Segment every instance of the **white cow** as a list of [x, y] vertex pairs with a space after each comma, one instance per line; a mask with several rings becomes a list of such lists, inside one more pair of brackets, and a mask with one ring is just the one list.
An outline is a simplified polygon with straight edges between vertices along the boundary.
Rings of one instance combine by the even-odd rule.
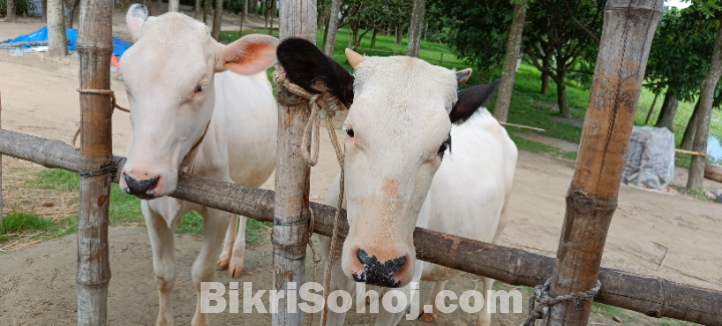
[[[193, 284], [200, 295], [200, 283], [212, 281], [226, 230], [226, 247], [218, 263], [220, 267], [231, 265], [228, 273], [237, 277], [242, 269], [245, 244], [245, 217], [241, 217], [241, 229], [235, 240], [236, 217], [229, 213], [164, 196], [175, 191], [179, 171], [257, 188], [269, 177], [275, 167], [277, 109], [265, 71], [276, 62], [275, 51], [279, 41], [271, 36], [249, 35], [225, 47], [211, 38], [208, 27], [182, 14], [168, 13], [158, 17], [147, 17], [147, 8], [137, 4], [130, 7], [126, 20], [135, 43], [122, 57], [120, 64], [130, 102], [133, 133], [127, 149], [127, 161], [121, 174], [120, 185], [124, 191], [143, 199], [142, 207], [153, 251], [153, 265], [159, 292], [160, 307], [157, 325], [173, 325], [172, 292], [176, 279], [173, 229], [177, 227], [182, 216], [192, 210], [198, 211], [204, 220], [203, 242], [200, 253], [192, 268]], [[201, 314], [199, 303], [191, 325], [207, 325], [207, 315]]]
[[[335, 258], [332, 270], [331, 291], [342, 290], [354, 293], [357, 282], [386, 287], [397, 287], [409, 297], [409, 282], [422, 280], [436, 282], [426, 305], [434, 306], [433, 312], [422, 316], [426, 322], [436, 319], [435, 297], [458, 271], [416, 260], [413, 239], [414, 227], [419, 227], [491, 243], [497, 243], [506, 221], [506, 209], [510, 195], [517, 156], [517, 149], [505, 130], [488, 111], [480, 106], [490, 96], [497, 84], [472, 87], [457, 94], [457, 80], [467, 80], [469, 71], [456, 72], [409, 57], [364, 57], [347, 48], [346, 55], [355, 72], [355, 80], [338, 75], [349, 74], [341, 69], [327, 69], [327, 74], [317, 70], [312, 79], [297, 76], [302, 69], [286, 63], [296, 57], [299, 62], [324, 62], [323, 58], [314, 53], [314, 49], [296, 40], [282, 42], [278, 49], [278, 57], [289, 75], [297, 78], [293, 82], [307, 88], [321, 90], [330, 87], [329, 96], [336, 96], [351, 106], [343, 127], [347, 134], [345, 141], [345, 203], [351, 230], [340, 248], [334, 248], [342, 256]], [[400, 321], [406, 311], [391, 313], [382, 309], [376, 320], [376, 326], [393, 326]], [[338, 176], [325, 199], [326, 204], [335, 206], [340, 182]], [[343, 324], [345, 313], [330, 312], [328, 325], [338, 326]], [[477, 325], [490, 325], [490, 315], [484, 308], [476, 317]], [[353, 83], [353, 100], [341, 91], [351, 86], [332, 84], [339, 80]], [[484, 296], [491, 288], [494, 280], [483, 277]], [[323, 237], [324, 247], [330, 248], [330, 239]], [[327, 62], [318, 66], [332, 65]]]

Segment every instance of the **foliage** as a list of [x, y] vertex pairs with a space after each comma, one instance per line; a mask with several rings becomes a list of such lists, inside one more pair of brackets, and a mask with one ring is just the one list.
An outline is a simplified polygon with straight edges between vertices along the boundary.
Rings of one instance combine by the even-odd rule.
[[[530, 63], [549, 76], [558, 84], [563, 84], [568, 73], [573, 73], [572, 78], [587, 86], [591, 85], [592, 64], [595, 60], [598, 47], [596, 41], [601, 34], [603, 9], [607, 1], [577, 0], [572, 7], [564, 0], [538, 0], [529, 3], [523, 35], [522, 52], [527, 55]], [[513, 4], [508, 0], [493, 0], [481, 3], [473, 0], [446, 1], [440, 0], [430, 0], [433, 15], [450, 17], [448, 24], [452, 30], [450, 42], [458, 56], [477, 66], [483, 71], [495, 71], [501, 68], [504, 61], [513, 13]], [[565, 88], [559, 88], [558, 105], [565, 115], [569, 116]]]
[[[15, 0], [15, 8], [16, 16], [30, 16], [30, 13], [36, 11], [36, 7], [34, 3], [30, 0]], [[7, 17], [7, 0], [0, 0], [0, 17]]]
[[[666, 7], [654, 37], [645, 73], [648, 87], [657, 95], [665, 91], [673, 91], [677, 98], [684, 101], [692, 101], [699, 96], [701, 82], [706, 76], [709, 69], [715, 42], [719, 21], [704, 19], [704, 13], [698, 6], [694, 5], [681, 11], [673, 7]], [[715, 93], [719, 94], [720, 86]], [[718, 99], [715, 104], [719, 105]]]

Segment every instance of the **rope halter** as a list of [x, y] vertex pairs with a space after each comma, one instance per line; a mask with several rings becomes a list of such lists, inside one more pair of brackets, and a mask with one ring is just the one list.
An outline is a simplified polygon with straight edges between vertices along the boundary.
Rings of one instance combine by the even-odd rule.
[[343, 152], [334, 129], [332, 119], [337, 111], [342, 111], [348, 108], [335, 97], [327, 98], [322, 93], [314, 94], [289, 81], [283, 68], [277, 65], [276, 70], [273, 74], [274, 83], [278, 86], [282, 86], [291, 93], [301, 98], [308, 100], [311, 108], [311, 113], [308, 121], [304, 129], [301, 147], [301, 152], [304, 159], [309, 166], [314, 166], [318, 163], [320, 123], [323, 118], [326, 122], [326, 126], [334, 148], [340, 165], [343, 169]]

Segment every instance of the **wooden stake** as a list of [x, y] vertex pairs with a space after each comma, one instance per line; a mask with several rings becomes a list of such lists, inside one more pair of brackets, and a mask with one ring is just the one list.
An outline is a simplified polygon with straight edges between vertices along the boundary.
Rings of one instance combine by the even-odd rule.
[[[109, 96], [102, 94], [91, 94], [80, 92], [81, 118], [81, 171], [89, 175], [80, 178], [80, 195], [78, 229], [78, 266], [77, 276], [78, 298], [78, 325], [105, 325], [107, 320], [107, 301], [108, 285], [111, 276], [109, 261], [108, 230], [108, 209], [111, 174], [102, 172], [104, 167], [113, 162], [111, 136], [111, 118], [113, 110]], [[113, 49], [111, 40], [113, 0], [81, 0], [77, 46], [80, 58], [80, 88], [90, 90], [110, 90], [110, 58]]]
[[[494, 245], [416, 227], [413, 235], [417, 258], [421, 260], [469, 273], [492, 278], [513, 285], [534, 286], [545, 282], [554, 269], [555, 259], [531, 253], [525, 250]], [[601, 268], [599, 278], [603, 284], [596, 301], [606, 304], [642, 313], [656, 318], [667, 317], [705, 325], [722, 325], [722, 292], [713, 291], [676, 283], [655, 277], [645, 277], [625, 272]], [[180, 172], [177, 189], [170, 196], [179, 199], [249, 217], [262, 222], [271, 222], [275, 220], [274, 209], [275, 197], [273, 191], [247, 187]], [[81, 169], [81, 155], [63, 142], [0, 129], [0, 152], [17, 158], [34, 162], [49, 168], [58, 168], [76, 172]], [[312, 202], [310, 206], [314, 212], [314, 233], [326, 236], [332, 235], [336, 208]], [[339, 236], [345, 237], [349, 230], [345, 209], [341, 211], [339, 221]], [[123, 169], [126, 158], [115, 156], [116, 166], [113, 182], [118, 182], [119, 171]]]
[[[588, 291], [596, 285], [608, 228], [617, 205], [617, 200], [624, 163], [651, 44], [663, 7], [663, 0], [632, 0], [628, 1], [610, 1], [606, 3], [602, 36], [576, 166], [576, 170], [566, 198], [567, 204], [565, 220], [557, 253], [557, 261], [552, 278], [551, 290], [554, 294], [559, 295]], [[561, 303], [550, 308], [550, 325], [587, 325], [592, 300], [581, 302], [581, 307], [571, 302]]]
[[[308, 215], [310, 180], [310, 168], [303, 159], [300, 148], [304, 128], [309, 119], [310, 113], [308, 102], [289, 93], [283, 87], [279, 87], [277, 93], [279, 114], [278, 121], [277, 157], [275, 176], [276, 192], [274, 204], [274, 223], [272, 235], [274, 264], [273, 277], [273, 290], [284, 291], [285, 297], [279, 301], [278, 310], [272, 317], [272, 326], [303, 326], [303, 312], [296, 308], [296, 313], [289, 313], [287, 309], [289, 292], [287, 291], [289, 283], [294, 282], [296, 290], [305, 282], [305, 256], [308, 239]], [[281, 2], [279, 25], [279, 38], [299, 37], [316, 43], [317, 16], [315, 0], [291, 0]], [[301, 302], [297, 291], [295, 293], [296, 299], [290, 302]]]

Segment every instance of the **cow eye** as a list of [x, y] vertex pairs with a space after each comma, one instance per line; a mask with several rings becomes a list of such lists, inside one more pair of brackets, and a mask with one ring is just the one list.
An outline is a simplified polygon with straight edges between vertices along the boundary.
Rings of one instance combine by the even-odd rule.
[[347, 128], [346, 131], [347, 135], [352, 138], [353, 138], [355, 134], [354, 135], [354, 130], [350, 128]]
[[447, 139], [442, 143], [437, 153], [438, 156], [442, 159], [443, 159], [444, 154], [447, 150], [451, 151], [451, 136], [449, 135]]
[[205, 91], [207, 86], [208, 85], [199, 85], [195, 88], [194, 92], [196, 93], [200, 93]]

